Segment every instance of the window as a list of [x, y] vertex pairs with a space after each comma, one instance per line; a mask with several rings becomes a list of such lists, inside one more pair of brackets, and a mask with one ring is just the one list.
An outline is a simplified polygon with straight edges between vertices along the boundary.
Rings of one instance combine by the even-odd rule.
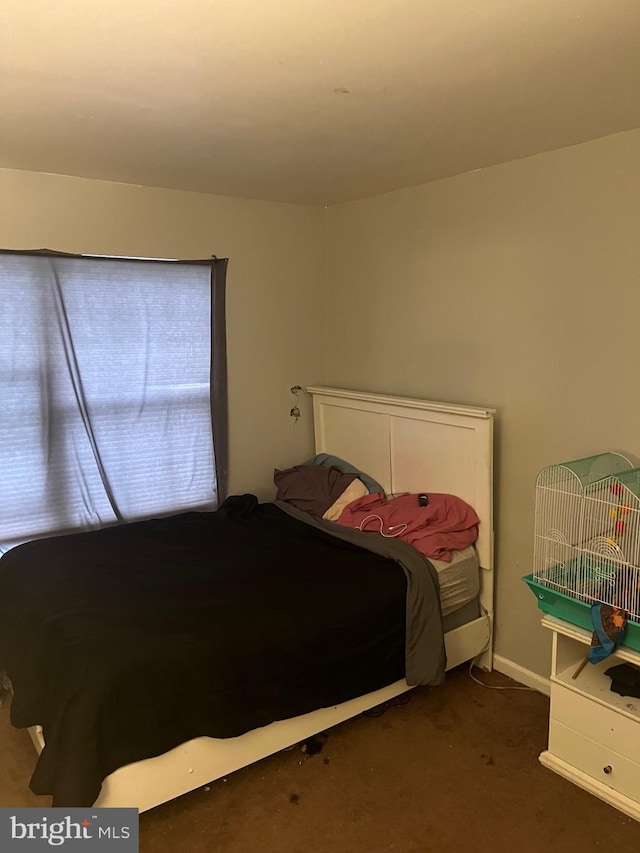
[[4, 550], [26, 539], [189, 509], [215, 509], [223, 491], [226, 470], [226, 390], [224, 300], [226, 261], [182, 262], [95, 258], [39, 253], [4, 252], [0, 254], [0, 330], [0, 548]]

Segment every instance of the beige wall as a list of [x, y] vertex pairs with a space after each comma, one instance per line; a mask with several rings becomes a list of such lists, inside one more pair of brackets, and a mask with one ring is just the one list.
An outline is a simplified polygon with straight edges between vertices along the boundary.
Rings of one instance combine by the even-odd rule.
[[640, 344], [640, 130], [330, 209], [328, 213], [328, 303], [331, 310], [325, 374], [326, 384], [491, 406], [497, 408], [496, 469], [497, 619], [496, 652], [540, 674], [548, 674], [548, 637], [539, 626], [535, 598], [519, 578], [531, 571], [535, 477], [543, 466], [614, 448], [640, 457], [640, 399], [637, 393]]
[[194, 258], [211, 256], [229, 257], [227, 285], [227, 321], [230, 401], [230, 487], [233, 492], [251, 491], [263, 497], [273, 497], [272, 466], [297, 463], [312, 450], [311, 414], [307, 399], [300, 402], [305, 416], [296, 426], [288, 413], [294, 402], [289, 387], [321, 381], [322, 319], [317, 307], [322, 292], [324, 212], [318, 208], [255, 201], [0, 169], [0, 247], [5, 248], [48, 248], [71, 252], [141, 256]]

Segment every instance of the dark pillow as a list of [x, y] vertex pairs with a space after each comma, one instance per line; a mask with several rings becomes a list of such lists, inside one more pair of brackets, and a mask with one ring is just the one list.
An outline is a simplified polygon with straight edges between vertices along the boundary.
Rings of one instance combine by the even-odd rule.
[[334, 467], [344, 473], [354, 473], [361, 480], [362, 480], [370, 493], [380, 493], [384, 494], [384, 488], [369, 475], [361, 471], [350, 463], [335, 456], [324, 453], [320, 453], [303, 465], [316, 465]]
[[356, 477], [356, 473], [343, 473], [338, 468], [319, 465], [300, 465], [284, 470], [274, 469], [274, 482], [277, 488], [276, 499], [285, 501], [307, 512], [320, 519]]

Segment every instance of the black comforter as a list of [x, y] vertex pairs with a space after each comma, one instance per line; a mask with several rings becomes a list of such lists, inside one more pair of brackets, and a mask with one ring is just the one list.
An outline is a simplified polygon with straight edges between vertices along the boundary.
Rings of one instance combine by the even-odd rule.
[[[193, 513], [27, 543], [11, 550], [0, 560], [0, 665], [13, 681], [12, 723], [19, 727], [42, 725], [46, 744], [30, 784], [35, 794], [53, 794], [55, 806], [89, 806], [96, 800], [103, 778], [122, 765], [156, 755], [197, 736], [232, 737], [268, 723], [338, 703], [389, 684], [406, 674], [408, 623], [418, 620], [407, 606], [407, 589], [417, 589], [407, 566], [348, 541], [350, 534], [331, 535], [330, 525], [307, 523], [272, 503], [260, 504], [253, 495], [230, 497], [216, 513]], [[434, 620], [420, 641], [429, 658], [419, 683], [439, 683], [445, 668], [435, 573], [425, 559], [419, 586], [428, 592], [426, 605]], [[359, 534], [370, 542], [381, 537]]]

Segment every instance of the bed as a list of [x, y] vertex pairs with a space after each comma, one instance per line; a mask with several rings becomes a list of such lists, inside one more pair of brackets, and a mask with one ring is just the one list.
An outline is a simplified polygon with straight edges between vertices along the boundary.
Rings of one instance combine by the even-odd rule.
[[[34, 542], [8, 564], [17, 579], [32, 571], [41, 596], [31, 594], [23, 615], [32, 628], [14, 636], [33, 637], [38, 650], [14, 649], [12, 667], [14, 721], [28, 728], [40, 757], [31, 784], [36, 793], [55, 792], [54, 805], [127, 806], [147, 810], [307, 738], [421, 684], [440, 684], [446, 670], [472, 659], [488, 670], [492, 664], [493, 579], [492, 471], [493, 410], [314, 386], [305, 389], [312, 395], [316, 451], [347, 460], [381, 484], [387, 494], [428, 492], [454, 495], [472, 506], [480, 521], [476, 543], [445, 561], [426, 561], [405, 543], [308, 517], [296, 507], [279, 502], [261, 504], [251, 495], [231, 497], [216, 514], [188, 513], [167, 521], [160, 519], [126, 526], [124, 546], [122, 528]], [[234, 572], [203, 574], [195, 555], [198, 541], [206, 549], [213, 523]], [[102, 566], [98, 555], [115, 553], [135, 555], [135, 583], [125, 602], [108, 563]], [[35, 569], [45, 553], [52, 564], [65, 564], [65, 581], [51, 585], [45, 568]], [[81, 570], [87, 561], [97, 562], [100, 587], [82, 583]], [[72, 759], [79, 747], [94, 755], [94, 766], [75, 768]], [[224, 605], [211, 593], [214, 581], [237, 606]], [[301, 633], [314, 623], [331, 626], [326, 636]], [[190, 678], [174, 652], [179, 648], [189, 653]], [[272, 563], [260, 561], [269, 541], [276, 543]], [[214, 718], [216, 737], [191, 735], [210, 728]], [[207, 673], [216, 670], [216, 688], [209, 691]], [[171, 733], [157, 721], [171, 718]], [[153, 658], [153, 641], [163, 654]], [[5, 601], [11, 600], [11, 590], [5, 585]], [[37, 715], [47, 716], [43, 730]]]

